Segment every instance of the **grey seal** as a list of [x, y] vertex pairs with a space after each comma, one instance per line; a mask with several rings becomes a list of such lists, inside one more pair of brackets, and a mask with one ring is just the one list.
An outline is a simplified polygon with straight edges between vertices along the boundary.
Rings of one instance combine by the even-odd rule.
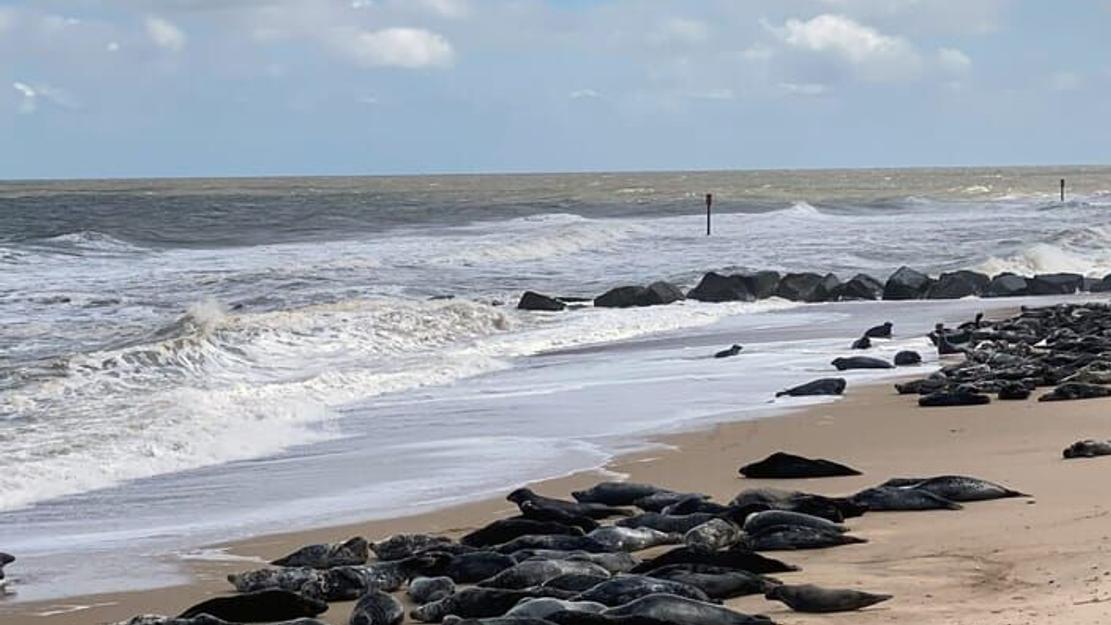
[[1019, 497], [1029, 497], [1029, 495], [986, 480], [972, 477], [955, 475], [946, 475], [926, 478], [894, 478], [886, 482], [881, 486], [891, 486], [926, 491], [950, 501], [959, 502], [970, 502]]
[[777, 397], [785, 396], [796, 397], [811, 396], [842, 395], [847, 385], [845, 378], [822, 378], [797, 386], [775, 393]]
[[600, 553], [609, 551], [608, 547], [599, 542], [585, 536], [551, 535], [525, 535], [514, 539], [495, 548], [499, 553], [510, 554], [525, 549], [539, 549], [573, 551], [585, 551], [593, 553]]
[[726, 550], [708, 553], [691, 550], [685, 547], [676, 548], [649, 560], [644, 561], [632, 569], [632, 573], [645, 573], [668, 565], [681, 564], [698, 564], [747, 571], [758, 574], [779, 573], [797, 571], [798, 567], [755, 553], [748, 549], [737, 546]]
[[606, 526], [593, 531], [586, 536], [606, 546], [613, 551], [624, 551], [628, 552], [644, 550], [655, 546], [676, 544], [682, 541], [682, 535], [675, 533], [662, 532], [648, 527], [633, 528], [618, 526]]
[[836, 462], [824, 459], [813, 459], [785, 452], [775, 452], [762, 460], [745, 465], [739, 469], [739, 473], [747, 478], [780, 479], [814, 478], [862, 475], [858, 470]]
[[667, 533], [684, 533], [718, 516], [710, 513], [696, 513], [688, 515], [667, 515], [651, 512], [647, 512], [642, 514], [620, 520], [615, 524], [621, 527], [642, 528], [646, 527]]
[[736, 507], [750, 506], [760, 504], [772, 508], [806, 513], [840, 523], [846, 518], [861, 516], [868, 508], [850, 498], [837, 498], [796, 491], [790, 491], [768, 488], [742, 490], [732, 501], [730, 505]]
[[249, 593], [212, 598], [190, 607], [181, 613], [178, 618], [192, 618], [204, 614], [235, 623], [252, 623], [286, 621], [303, 617], [314, 617], [326, 611], [329, 607], [324, 601], [283, 590], [270, 589]]
[[737, 344], [733, 344], [731, 347], [724, 350], [719, 351], [714, 354], [714, 358], [719, 359], [731, 357], [735, 356], [740, 354], [743, 349], [741, 345]]
[[399, 625], [404, 619], [405, 614], [402, 604], [392, 596], [381, 591], [371, 590], [357, 601], [348, 620], [349, 625]]
[[639, 560], [627, 552], [613, 552], [593, 553], [584, 551], [566, 550], [532, 549], [523, 549], [510, 555], [518, 562], [526, 561], [532, 559], [546, 559], [580, 561], [588, 562], [599, 565], [611, 573], [627, 572], [638, 564]]
[[710, 498], [709, 495], [701, 493], [683, 493], [670, 491], [656, 493], [636, 500], [633, 505], [642, 510], [650, 512], [660, 512], [667, 507], [689, 499], [696, 498], [705, 500]]
[[619, 606], [608, 609], [601, 614], [605, 616], [634, 616], [650, 618], [659, 621], [689, 625], [772, 625], [771, 619], [762, 615], [748, 615], [711, 603], [668, 594], [654, 594], [640, 598]]
[[843, 533], [849, 530], [846, 527], [823, 518], [803, 513], [781, 510], [769, 510], [751, 514], [745, 520], [743, 528], [745, 532], [755, 534], [774, 526], [802, 526], [811, 527], [826, 531]]
[[602, 519], [614, 516], [627, 516], [629, 511], [621, 508], [602, 504], [565, 501], [540, 495], [527, 488], [519, 488], [509, 494], [505, 499], [519, 505], [525, 501], [530, 501], [539, 507], [555, 508], [574, 515], [587, 517], [595, 519]]
[[579, 528], [552, 521], [539, 521], [526, 518], [512, 518], [496, 520], [463, 536], [460, 541], [464, 545], [479, 548], [503, 544], [521, 536], [532, 535], [560, 535], [581, 536], [585, 533]]
[[827, 613], [859, 610], [891, 599], [893, 595], [883, 594], [874, 594], [855, 590], [827, 589], [808, 584], [804, 585], [781, 585], [770, 588], [765, 594], [766, 599], [782, 601], [794, 611], [810, 613]]
[[1111, 389], [1100, 385], [1075, 382], [1070, 382], [1059, 385], [1049, 392], [1040, 396], [1037, 401], [1044, 402], [1099, 398], [1111, 396]]
[[755, 551], [774, 551], [820, 549], [852, 544], [866, 543], [867, 540], [836, 531], [831, 531], [805, 526], [791, 525], [793, 526], [775, 526], [764, 528], [760, 533], [747, 536], [745, 543], [749, 548]]
[[573, 594], [555, 589], [544, 588], [525, 590], [513, 590], [475, 587], [463, 589], [449, 597], [417, 607], [410, 612], [410, 616], [415, 620], [422, 622], [441, 622], [447, 614], [467, 618], [490, 618], [502, 616], [523, 599], [545, 596], [553, 596], [557, 598], [570, 598]]
[[422, 567], [420, 572], [425, 575], [448, 577], [457, 583], [474, 583], [496, 575], [516, 565], [516, 561], [511, 556], [491, 550], [480, 551], [456, 555], [427, 552], [438, 559], [435, 565]]
[[718, 567], [699, 565], [670, 565], [649, 572], [648, 576], [682, 583], [699, 588], [710, 598], [716, 600], [724, 600], [742, 596], [765, 593], [770, 587], [782, 583], [777, 580], [748, 572]]
[[637, 500], [661, 492], [669, 490], [654, 485], [626, 482], [602, 482], [588, 489], [572, 492], [573, 499], [581, 503], [597, 503], [612, 506], [631, 506]]
[[563, 575], [574, 574], [599, 576], [608, 577], [609, 573], [606, 569], [590, 562], [561, 560], [527, 560], [501, 572], [494, 576], [479, 582], [478, 586], [483, 587], [511, 589], [521, 589], [542, 585], [547, 581]]
[[884, 360], [878, 358], [862, 356], [856, 356], [847, 358], [836, 358], [830, 363], [839, 371], [858, 369], [890, 369], [895, 366]]
[[912, 366], [922, 364], [922, 358], [917, 352], [910, 350], [904, 350], [897, 353], [894, 358], [894, 364], [897, 366]]
[[597, 602], [579, 601], [570, 601], [551, 598], [536, 598], [534, 599], [526, 599], [506, 613], [505, 618], [544, 618], [557, 612], [564, 611], [596, 613], [600, 613], [608, 607]]
[[294, 592], [307, 596], [327, 600], [331, 599], [326, 593], [328, 573], [317, 569], [306, 567], [297, 568], [266, 568], [227, 575], [227, 580], [233, 585], [237, 592], [247, 593], [270, 589], [276, 589]]
[[524, 501], [519, 504], [521, 518], [537, 521], [558, 523], [564, 525], [578, 528], [584, 532], [589, 532], [601, 526], [597, 521], [589, 517], [573, 514], [561, 509], [541, 506], [531, 501]]
[[323, 569], [339, 566], [364, 564], [369, 559], [369, 545], [365, 538], [359, 537], [354, 537], [342, 543], [320, 544], [309, 545], [301, 548], [294, 552], [271, 562], [273, 565], [291, 567], [309, 567]]
[[867, 336], [864, 336], [854, 341], [851, 345], [850, 348], [854, 350], [866, 350], [872, 347], [871, 339]]
[[870, 338], [892, 338], [893, 323], [889, 321], [880, 325], [872, 327], [865, 331], [864, 336]]
[[864, 490], [853, 496], [854, 500], [866, 506], [870, 511], [910, 511], [933, 510], [958, 510], [963, 509], [961, 505], [928, 492], [916, 489], [901, 488], [886, 486], [882, 486]]
[[622, 605], [638, 598], [652, 594], [663, 593], [675, 595], [703, 601], [710, 601], [709, 597], [699, 588], [685, 584], [664, 579], [654, 578], [641, 575], [620, 575], [587, 590], [575, 597], [575, 601], [589, 601], [601, 603], [610, 607]]
[[456, 586], [450, 577], [442, 576], [440, 577], [419, 577], [412, 580], [407, 587], [407, 593], [415, 604], [421, 605], [442, 599], [454, 594]]
[[740, 542], [744, 535], [739, 527], [730, 521], [719, 518], [715, 518], [693, 528], [684, 534], [682, 540], [687, 547], [695, 551], [712, 552], [728, 548]]
[[1064, 450], [1062, 455], [1065, 459], [1084, 458], [1111, 455], [1111, 441], [1099, 441], [1090, 439], [1079, 441], [1074, 443]]
[[559, 576], [544, 583], [542, 586], [580, 593], [609, 579], [610, 575], [608, 574], [604, 576], [592, 575], [569, 574]]
[[424, 551], [434, 548], [442, 549], [447, 545], [452, 543], [451, 539], [445, 537], [420, 534], [398, 534], [389, 537], [383, 541], [371, 543], [370, 548], [375, 554], [379, 560], [386, 561], [399, 560], [414, 556]]

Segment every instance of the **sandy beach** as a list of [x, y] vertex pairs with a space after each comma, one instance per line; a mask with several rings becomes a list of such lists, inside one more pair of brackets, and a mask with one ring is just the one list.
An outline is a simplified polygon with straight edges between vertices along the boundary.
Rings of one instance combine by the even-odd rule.
[[[777, 554], [803, 568], [800, 572], [780, 576], [786, 580], [893, 593], [895, 600], [858, 614], [814, 617], [795, 613], [755, 596], [734, 600], [729, 605], [742, 611], [765, 613], [784, 623], [857, 622], [1017, 624], [1038, 622], [1105, 623], [1106, 601], [1111, 601], [1111, 565], [1104, 554], [1109, 548], [1106, 459], [1062, 461], [1061, 450], [1076, 439], [1106, 436], [1108, 399], [1061, 403], [999, 402], [980, 408], [922, 409], [884, 384], [850, 389], [841, 401], [807, 408], [793, 415], [730, 424], [660, 439], [669, 448], [620, 458], [606, 470], [680, 490], [699, 490], [725, 501], [744, 488], [769, 485], [768, 481], [742, 479], [736, 472], [740, 465], [779, 449], [846, 462], [865, 473], [860, 477], [778, 481], [773, 485], [827, 494], [846, 494], [893, 477], [956, 473], [979, 476], [1034, 495], [1030, 498], [968, 504], [963, 511], [896, 513], [871, 513], [848, 522], [855, 533], [870, 542], [828, 550]], [[223, 578], [229, 572], [253, 567], [252, 562], [198, 562], [193, 584], [151, 591], [86, 597], [43, 603], [16, 603], [0, 606], [0, 621], [13, 625], [95, 624], [120, 620], [141, 613], [174, 613], [209, 596], [231, 590]], [[271, 559], [304, 544], [361, 534], [373, 540], [401, 531], [458, 534], [514, 512], [511, 503], [493, 499], [414, 517], [259, 538], [226, 546], [230, 554]], [[535, 485], [542, 494], [567, 497], [571, 490], [612, 476], [590, 472]], [[345, 623], [350, 604], [336, 604], [321, 618], [330, 623]]]

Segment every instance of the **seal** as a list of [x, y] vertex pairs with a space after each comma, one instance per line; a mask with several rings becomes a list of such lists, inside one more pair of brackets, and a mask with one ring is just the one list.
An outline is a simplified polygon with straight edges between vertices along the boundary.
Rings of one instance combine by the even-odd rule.
[[335, 567], [324, 572], [325, 595], [329, 601], [355, 600], [370, 589], [375, 589], [391, 592], [398, 590], [411, 579], [419, 575], [427, 575], [429, 571], [445, 565], [452, 556], [445, 554], [429, 553], [400, 561], [378, 563], [367, 565]]
[[294, 552], [271, 562], [273, 565], [289, 567], [308, 567], [324, 569], [340, 566], [364, 564], [369, 558], [369, 545], [365, 538], [359, 537], [354, 537], [342, 543], [320, 544], [309, 545], [301, 548]]
[[326, 600], [333, 600], [327, 595], [326, 588], [327, 573], [314, 568], [304, 567], [297, 568], [268, 568], [227, 575], [227, 579], [235, 588], [237, 592], [247, 593], [270, 589], [278, 589], [298, 593], [304, 596]]
[[402, 604], [392, 596], [379, 590], [371, 590], [360, 598], [352, 609], [348, 625], [399, 625], [404, 619], [405, 614]]
[[744, 531], [751, 534], [757, 534], [771, 527], [780, 526], [797, 526], [810, 527], [829, 532], [836, 532], [843, 533], [849, 531], [846, 527], [823, 518], [803, 513], [783, 510], [770, 510], [751, 514], [745, 520], [743, 527]]
[[415, 604], [420, 605], [440, 600], [455, 593], [455, 582], [449, 577], [441, 576], [439, 577], [419, 577], [412, 580], [407, 587], [407, 594]]
[[963, 509], [961, 505], [928, 492], [911, 488], [899, 488], [887, 486], [882, 486], [863, 490], [851, 498], [867, 507], [869, 511], [911, 511], [934, 510], [958, 510]]
[[3, 568], [16, 560], [15, 556], [5, 552], [0, 552], [0, 590], [2, 590], [6, 584], [6, 580]]
[[602, 482], [588, 489], [572, 492], [573, 499], [581, 503], [596, 503], [611, 506], [631, 506], [636, 500], [668, 490], [654, 485], [626, 482]]
[[792, 388], [777, 392], [776, 397], [787, 396], [794, 397], [811, 396], [842, 395], [847, 385], [845, 378], [822, 378]]
[[251, 623], [285, 621], [305, 617], [314, 617], [326, 611], [329, 607], [324, 601], [307, 597], [284, 590], [270, 589], [249, 593], [213, 598], [194, 605], [181, 613], [178, 618], [193, 618], [204, 614], [235, 623]]
[[464, 618], [488, 618], [499, 617], [503, 615], [524, 599], [546, 596], [567, 599], [574, 595], [556, 589], [544, 588], [525, 590], [514, 590], [472, 587], [464, 589], [446, 598], [414, 608], [409, 614], [413, 619], [422, 622], [440, 622], [449, 614]]
[[745, 465], [739, 469], [739, 473], [748, 478], [773, 479], [785, 479], [812, 478], [862, 475], [859, 471], [839, 463], [823, 459], [814, 459], [783, 452], [775, 452], [763, 460]]
[[575, 601], [587, 601], [600, 603], [610, 607], [622, 605], [639, 598], [654, 594], [664, 593], [704, 601], [711, 600], [703, 591], [693, 586], [672, 581], [639, 575], [622, 575], [603, 582], [583, 592], [575, 597]]
[[530, 501], [524, 501], [519, 506], [521, 513], [521, 518], [543, 522], [552, 522], [572, 527], [576, 527], [585, 532], [590, 532], [599, 528], [599, 523], [590, 517], [572, 514], [557, 508], [542, 507]]
[[690, 530], [683, 535], [682, 542], [693, 551], [713, 552], [728, 548], [742, 541], [743, 534], [740, 528], [730, 521], [719, 518], [714, 518]]
[[577, 516], [585, 516], [595, 519], [603, 519], [615, 516], [627, 516], [629, 512], [621, 508], [601, 504], [572, 502], [541, 496], [527, 488], [520, 488], [510, 493], [505, 499], [519, 505], [525, 501], [530, 501], [539, 507], [556, 508]]
[[836, 358], [830, 363], [839, 371], [858, 369], [890, 369], [895, 366], [884, 360], [878, 358], [863, 356], [855, 356], [847, 358]]
[[580, 593], [609, 579], [610, 575], [608, 574], [604, 576], [586, 575], [571, 574], [558, 576], [544, 583], [542, 586]]
[[982, 405], [990, 403], [990, 397], [963, 385], [952, 391], [937, 391], [919, 398], [918, 403], [920, 407], [952, 407]]
[[643, 574], [670, 565], [705, 565], [736, 570], [746, 571], [757, 574], [781, 573], [799, 571], [798, 567], [755, 553], [746, 548], [736, 547], [721, 551], [710, 553], [695, 551], [685, 547], [678, 547], [653, 558], [643, 561], [629, 572]]
[[462, 544], [472, 547], [480, 548], [503, 544], [521, 536], [532, 535], [558, 535], [581, 536], [585, 533], [579, 528], [552, 521], [540, 521], [524, 518], [497, 519], [483, 527], [464, 535], [461, 539]]
[[667, 533], [684, 533], [716, 517], [716, 515], [708, 513], [697, 513], [686, 515], [668, 515], [651, 512], [647, 512], [642, 514], [617, 521], [616, 525], [621, 527], [640, 528], [648, 528]]
[[701, 493], [681, 493], [669, 491], [664, 491], [638, 499], [633, 504], [634, 506], [648, 512], [660, 512], [667, 507], [692, 498], [709, 499], [709, 495]]
[[627, 552], [614, 552], [594, 553], [570, 550], [526, 549], [510, 554], [518, 563], [532, 559], [542, 559], [565, 560], [588, 562], [599, 565], [612, 574], [627, 572], [640, 562]]
[[922, 363], [922, 358], [917, 352], [910, 350], [903, 350], [895, 354], [894, 361], [895, 366], [914, 366]]
[[1090, 439], [1079, 441], [1074, 443], [1064, 450], [1062, 455], [1065, 459], [1084, 458], [1111, 455], [1111, 441], [1099, 441]]
[[803, 585], [781, 585], [770, 588], [765, 594], [766, 599], [780, 601], [796, 611], [807, 613], [827, 613], [859, 610], [892, 599], [892, 594], [876, 594], [853, 590], [831, 589], [822, 588], [808, 584]]
[[867, 508], [851, 498], [836, 498], [797, 491], [790, 491], [768, 488], [742, 490], [731, 502], [731, 507], [742, 507], [760, 504], [777, 509], [799, 512], [821, 517], [839, 523], [846, 518], [861, 516]]
[[421, 572], [426, 575], [447, 577], [460, 584], [474, 583], [487, 579], [515, 566], [517, 562], [509, 555], [495, 551], [479, 551], [475, 552], [457, 555], [443, 554], [436, 552], [429, 552], [430, 555], [438, 556], [439, 560], [436, 565], [422, 567]]
[[633, 528], [617, 526], [608, 526], [594, 530], [586, 536], [604, 545], [613, 551], [622, 551], [631, 552], [638, 551], [661, 545], [670, 545], [682, 542], [682, 536], [676, 533], [668, 533], [645, 527], [639, 528]]
[[948, 475], [925, 478], [894, 478], [881, 485], [902, 488], [911, 488], [928, 492], [948, 500], [956, 502], [970, 502], [1019, 497], [1030, 497], [1030, 495], [1010, 489], [999, 484], [973, 477], [954, 475]]
[[1098, 398], [1111, 396], [1111, 390], [1101, 385], [1076, 382], [1068, 382], [1058, 386], [1049, 392], [1040, 396], [1037, 400], [1041, 402], [1052, 401], [1059, 401]]
[[998, 394], [998, 399], [1006, 401], [1019, 401], [1028, 399], [1031, 394], [1031, 389], [1024, 383], [1017, 381], [1009, 381], [1003, 383], [999, 389]]
[[679, 516], [697, 513], [722, 514], [729, 510], [728, 506], [711, 501], [700, 496], [696, 497], [689, 497], [668, 506], [662, 509], [660, 513], [671, 516]]
[[777, 580], [748, 572], [717, 567], [697, 565], [670, 565], [649, 572], [648, 576], [682, 583], [699, 588], [709, 597], [714, 600], [724, 600], [738, 597], [765, 593], [770, 587], [782, 583]]
[[400, 560], [414, 556], [424, 551], [435, 548], [442, 551], [447, 545], [452, 544], [451, 538], [421, 534], [399, 534], [388, 537], [385, 541], [370, 543], [370, 548], [379, 560], [384, 561]]
[[747, 547], [756, 551], [776, 551], [822, 549], [851, 544], [867, 543], [867, 540], [836, 531], [831, 531], [800, 525], [789, 525], [767, 527], [757, 534], [748, 536], [745, 541]]
[[774, 625], [770, 618], [760, 615], [748, 615], [706, 602], [668, 594], [656, 594], [646, 596], [604, 611], [601, 615], [620, 617], [624, 616], [650, 618], [658, 621], [688, 625]]
[[864, 337], [869, 338], [883, 338], [888, 339], [892, 337], [892, 332], [893, 326], [892, 322], [888, 321], [880, 325], [874, 326], [865, 331]]
[[534, 618], [543, 619], [550, 615], [560, 611], [595, 613], [600, 613], [608, 607], [597, 602], [579, 601], [570, 601], [551, 598], [537, 598], [525, 600], [507, 612], [505, 618]]
[[526, 535], [517, 538], [496, 547], [495, 550], [503, 554], [511, 554], [524, 549], [542, 549], [568, 551], [584, 551], [592, 553], [603, 553], [609, 551], [608, 547], [590, 538], [583, 536], [551, 535]]
[[522, 589], [543, 585], [548, 581], [557, 577], [571, 574], [609, 577], [609, 572], [602, 567], [589, 562], [562, 560], [527, 560], [502, 571], [496, 575], [478, 583], [479, 587], [511, 589]]
[[867, 336], [864, 336], [854, 341], [851, 345], [850, 348], [854, 350], [866, 350], [872, 347], [871, 339]]
[[715, 353], [713, 357], [718, 359], [732, 357], [740, 354], [743, 348], [740, 344], [734, 344], [729, 348]]

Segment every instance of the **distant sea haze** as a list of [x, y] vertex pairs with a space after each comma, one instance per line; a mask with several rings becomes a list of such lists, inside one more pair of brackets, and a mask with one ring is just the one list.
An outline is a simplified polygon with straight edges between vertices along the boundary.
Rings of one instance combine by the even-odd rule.
[[[352, 512], [354, 491], [388, 512], [402, 493], [421, 492], [425, 504], [499, 485], [506, 475], [538, 476], [597, 464], [614, 450], [597, 439], [718, 414], [738, 402], [737, 390], [633, 413], [616, 385], [602, 394], [601, 380], [631, 388], [651, 375], [680, 384], [681, 375], [715, 375], [684, 351], [699, 334], [720, 327], [781, 345], [788, 327], [805, 327], [812, 342], [756, 352], [736, 367], [755, 366], [764, 386], [800, 381], [843, 343], [840, 333], [888, 314], [849, 306], [828, 311], [776, 300], [715, 305], [691, 302], [649, 310], [583, 310], [557, 315], [516, 311], [513, 306], [524, 289], [590, 298], [614, 286], [665, 279], [689, 288], [707, 270], [815, 271], [849, 277], [863, 271], [882, 279], [903, 264], [931, 273], [964, 268], [985, 271], [1111, 273], [1111, 168], [891, 170], [0, 183], [0, 463], [0, 535], [18, 526], [27, 549], [90, 513], [111, 516], [125, 501], [144, 502], [151, 489], [230, 498], [193, 519], [226, 529], [282, 517], [276, 499], [243, 500], [244, 476], [258, 470], [304, 490], [281, 495], [314, 497], [311, 509]], [[338, 463], [362, 436], [377, 460], [425, 458], [453, 475], [418, 472], [403, 460], [381, 466], [357, 484], [344, 483]], [[657, 335], [676, 341], [644, 362], [572, 356], [576, 349]], [[184, 516], [147, 509], [119, 517], [116, 537], [139, 522], [172, 535]], [[705, 236], [704, 193], [714, 193], [714, 235]], [[749, 388], [754, 406], [775, 389]], [[527, 403], [544, 392], [560, 395], [560, 402]], [[1058, 201], [1058, 179], [1069, 179], [1069, 197]], [[327, 473], [328, 490], [308, 479]], [[512, 464], [492, 463], [495, 449]], [[552, 350], [565, 356], [528, 358]], [[592, 419], [599, 406], [610, 419]]]

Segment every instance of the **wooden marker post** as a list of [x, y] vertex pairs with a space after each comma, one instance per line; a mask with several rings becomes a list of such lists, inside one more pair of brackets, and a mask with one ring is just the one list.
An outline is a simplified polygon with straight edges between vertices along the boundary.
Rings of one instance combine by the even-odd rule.
[[1065, 192], [1066, 182], [1063, 177], [1060, 181], [1060, 201], [1063, 202], [1065, 201]]
[[709, 236], [711, 235], [711, 211], [713, 200], [713, 196], [710, 192], [705, 195], [706, 211], [706, 235]]

